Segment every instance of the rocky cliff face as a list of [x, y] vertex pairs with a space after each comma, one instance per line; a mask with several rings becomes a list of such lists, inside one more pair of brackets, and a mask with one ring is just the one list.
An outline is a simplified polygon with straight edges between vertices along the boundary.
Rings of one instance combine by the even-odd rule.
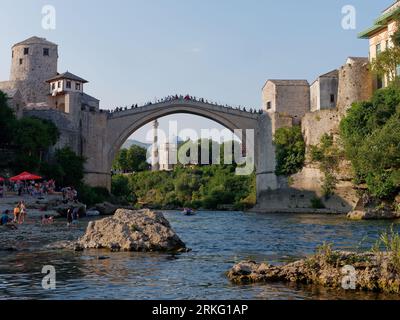
[[148, 210], [142, 210], [134, 211], [123, 209], [118, 209], [114, 216], [90, 223], [84, 236], [78, 240], [77, 247], [81, 249], [109, 249], [112, 251], [134, 251], [139, 252], [164, 251], [168, 252], [173, 251], [185, 251], [186, 247], [183, 242], [172, 229], [169, 223], [161, 213]]

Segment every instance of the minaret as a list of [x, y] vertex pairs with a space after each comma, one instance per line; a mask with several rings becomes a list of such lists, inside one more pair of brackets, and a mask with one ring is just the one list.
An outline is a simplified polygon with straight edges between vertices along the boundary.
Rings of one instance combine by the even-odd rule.
[[160, 167], [159, 160], [158, 139], [158, 132], [159, 124], [158, 120], [155, 120], [153, 123], [153, 139], [152, 158], [152, 171], [159, 171]]

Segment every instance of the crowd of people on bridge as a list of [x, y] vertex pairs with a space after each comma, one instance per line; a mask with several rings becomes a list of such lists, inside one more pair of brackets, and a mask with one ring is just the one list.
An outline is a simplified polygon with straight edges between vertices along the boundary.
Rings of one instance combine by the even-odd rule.
[[127, 107], [117, 107], [107, 111], [110, 114], [119, 113], [121, 112], [139, 108], [148, 106], [156, 104], [160, 104], [168, 102], [177, 101], [187, 101], [198, 102], [211, 105], [218, 106], [241, 111], [248, 112], [254, 114], [258, 113], [260, 114], [264, 111], [260, 110], [256, 110], [255, 108], [248, 108], [240, 106], [236, 107], [232, 107], [228, 105], [223, 105], [216, 102], [213, 102], [203, 98], [198, 98], [194, 96], [186, 95], [171, 95], [161, 99], [155, 99], [154, 101], [150, 101], [141, 106], [134, 104], [130, 107], [126, 106]]

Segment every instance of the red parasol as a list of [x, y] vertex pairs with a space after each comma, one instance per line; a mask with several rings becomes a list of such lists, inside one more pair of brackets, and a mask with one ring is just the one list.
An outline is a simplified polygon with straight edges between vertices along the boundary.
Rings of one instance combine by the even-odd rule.
[[12, 182], [19, 181], [38, 180], [40, 180], [42, 179], [42, 177], [32, 174], [28, 172], [24, 172], [19, 175], [11, 178], [10, 177], [10, 181], [14, 181]]
[[0, 182], [4, 182], [6, 180], [4, 178], [0, 177]]

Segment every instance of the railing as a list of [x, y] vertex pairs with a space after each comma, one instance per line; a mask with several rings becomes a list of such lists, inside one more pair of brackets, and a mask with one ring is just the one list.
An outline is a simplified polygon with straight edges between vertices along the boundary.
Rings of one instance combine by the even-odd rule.
[[252, 114], [260, 114], [264, 112], [255, 108], [248, 108], [240, 106], [234, 107], [230, 106], [226, 104], [225, 105], [215, 102], [207, 100], [203, 98], [197, 98], [192, 96], [186, 95], [187, 96], [180, 95], [180, 96], [177, 95], [173, 96], [169, 96], [165, 98], [147, 102], [147, 103], [141, 105], [135, 104], [129, 107], [118, 107], [107, 110], [100, 110], [100, 112], [105, 112], [111, 115], [122, 113], [122, 112], [132, 110], [139, 109], [151, 106], [168, 103], [172, 103], [177, 101], [186, 102], [191, 102], [200, 103], [212, 106], [215, 106], [232, 110], [235, 110]]

